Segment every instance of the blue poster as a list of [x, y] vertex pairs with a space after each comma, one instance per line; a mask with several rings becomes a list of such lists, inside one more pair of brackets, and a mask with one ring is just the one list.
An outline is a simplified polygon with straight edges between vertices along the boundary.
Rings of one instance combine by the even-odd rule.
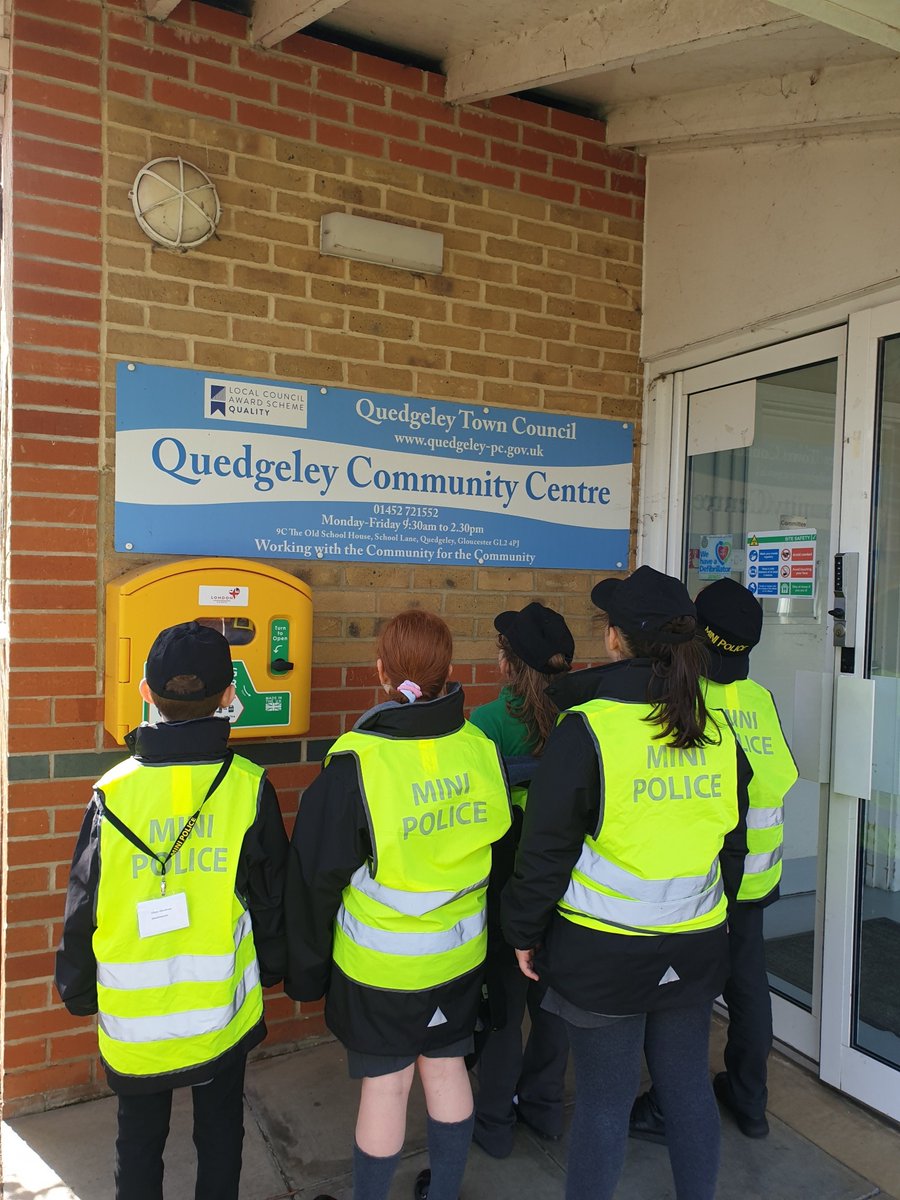
[[355, 561], [369, 565], [408, 563], [620, 570], [628, 566], [634, 426], [627, 422], [431, 400], [121, 362], [117, 369], [115, 548], [126, 552]]

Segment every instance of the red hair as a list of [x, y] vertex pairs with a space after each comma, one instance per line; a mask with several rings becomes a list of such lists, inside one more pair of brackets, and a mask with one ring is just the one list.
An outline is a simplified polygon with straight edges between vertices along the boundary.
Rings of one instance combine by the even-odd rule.
[[433, 699], [441, 693], [447, 681], [452, 657], [452, 635], [445, 621], [435, 614], [422, 610], [413, 609], [403, 611], [389, 620], [379, 633], [377, 641], [377, 656], [381, 661], [384, 674], [391, 684], [390, 698], [408, 704], [408, 698], [396, 690], [398, 685], [409, 679], [421, 688], [423, 699]]

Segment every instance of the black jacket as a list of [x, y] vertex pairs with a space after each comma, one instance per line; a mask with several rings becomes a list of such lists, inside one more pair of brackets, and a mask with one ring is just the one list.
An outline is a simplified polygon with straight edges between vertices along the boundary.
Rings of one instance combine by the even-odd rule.
[[[565, 891], [587, 834], [598, 827], [601, 778], [596, 750], [586, 725], [578, 715], [564, 716], [549, 738], [531, 784], [515, 874], [502, 895], [501, 910], [504, 935], [517, 948], [540, 948], [536, 957], [537, 971], [563, 997], [584, 1010], [614, 1015], [636, 1013], [691, 1004], [717, 996], [729, 970], [725, 927], [691, 933], [650, 935], [619, 935], [594, 930], [558, 916], [555, 907]], [[645, 703], [654, 684], [648, 660], [632, 659], [567, 675], [548, 689], [561, 711], [596, 698]], [[729, 899], [736, 896], [742, 877], [746, 843], [747, 785], [753, 774], [744, 752], [735, 741], [738, 770], [738, 824], [728, 836], [720, 856], [724, 888]], [[671, 965], [680, 979], [661, 988], [659, 980]]]
[[[289, 854], [285, 896], [288, 946], [287, 994], [296, 1000], [313, 1001], [326, 994], [325, 1020], [346, 1047], [361, 1053], [384, 1055], [415, 1055], [455, 1043], [473, 1033], [481, 994], [482, 968], [425, 992], [391, 991], [368, 987], [348, 978], [332, 961], [333, 929], [343, 892], [354, 872], [372, 856], [372, 843], [354, 755], [336, 754], [302, 796]], [[356, 730], [372, 730], [387, 738], [408, 739], [442, 736], [460, 729], [464, 722], [462, 688], [453, 683], [443, 697], [410, 705], [388, 702], [369, 710], [355, 723]], [[438, 1007], [447, 1020], [428, 1027]]]
[[[265, 777], [255, 820], [245, 835], [238, 861], [235, 890], [247, 900], [263, 987], [274, 985], [284, 978], [286, 959], [283, 919], [283, 887], [288, 845], [275, 790]], [[96, 788], [86, 810], [74, 853], [67, 892], [63, 931], [56, 957], [55, 985], [68, 1011], [77, 1017], [97, 1013], [97, 965], [92, 943], [96, 922], [96, 904], [101, 869], [99, 833], [103, 796]], [[125, 738], [137, 762], [159, 764], [220, 762], [225, 758], [230, 728], [228, 721], [214, 717], [196, 721], [140, 726]], [[104, 1064], [109, 1084], [115, 1092], [133, 1094], [202, 1083], [262, 1041], [267, 1033], [263, 1019], [239, 1043], [215, 1061], [174, 1075], [135, 1078], [119, 1075]]]

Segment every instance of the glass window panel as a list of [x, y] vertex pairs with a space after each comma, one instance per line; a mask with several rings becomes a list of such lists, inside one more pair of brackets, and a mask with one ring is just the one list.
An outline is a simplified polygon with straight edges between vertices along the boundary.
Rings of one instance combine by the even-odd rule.
[[837, 360], [831, 360], [755, 380], [755, 431], [750, 446], [693, 456], [689, 459], [686, 580], [693, 596], [711, 579], [700, 570], [703, 537], [729, 535], [732, 547], [723, 564], [734, 579], [746, 583], [744, 549], [747, 532], [805, 527], [816, 530], [816, 596], [764, 599], [764, 634], [751, 659], [751, 675], [773, 692], [788, 741], [813, 749], [798, 759], [801, 777], [786, 799], [784, 868], [780, 901], [766, 910], [765, 927], [771, 984], [779, 993], [811, 1010], [819, 951], [815, 938], [820, 820], [827, 798], [821, 763], [827, 761], [828, 747], [821, 747], [821, 704], [830, 704], [833, 658], [827, 623], [834, 469]]
[[880, 346], [878, 448], [874, 517], [873, 569], [870, 617], [869, 669], [875, 684], [875, 721], [871, 799], [861, 805], [861, 842], [856, 940], [856, 1002], [855, 1045], [864, 1050], [900, 1067], [900, 831], [900, 760], [898, 756], [898, 727], [900, 723], [900, 335], [883, 340]]

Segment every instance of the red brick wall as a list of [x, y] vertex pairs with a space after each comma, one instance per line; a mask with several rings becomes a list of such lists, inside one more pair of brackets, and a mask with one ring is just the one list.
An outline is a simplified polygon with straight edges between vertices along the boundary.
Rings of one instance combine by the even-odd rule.
[[[13, 30], [13, 75], [7, 99], [13, 138], [4, 178], [12, 197], [13, 357], [10, 668], [5, 1081], [7, 1113], [93, 1094], [101, 1087], [92, 1022], [68, 1017], [50, 984], [70, 855], [91, 782], [119, 755], [101, 725], [103, 584], [143, 559], [112, 552], [113, 364], [122, 357], [463, 400], [637, 419], [639, 415], [638, 335], [644, 164], [634, 154], [605, 146], [602, 123], [513, 98], [455, 109], [441, 102], [442, 78], [298, 34], [271, 53], [250, 47], [245, 19], [183, 0], [168, 24], [149, 23], [138, 0], [19, 0]], [[296, 569], [313, 586], [316, 609], [312, 730], [269, 770], [290, 817], [328, 742], [372, 700], [371, 640], [380, 619], [416, 597], [445, 614], [455, 633], [459, 676], [474, 704], [496, 694], [492, 614], [537, 596], [567, 611], [583, 658], [592, 657], [587, 581], [579, 572], [382, 568], [326, 563]], [[184, 150], [215, 176], [224, 203], [221, 238], [186, 256], [151, 250], [131, 214], [126, 190], [145, 158]], [[314, 248], [319, 214], [335, 206], [444, 231], [449, 269], [431, 281], [319, 256]], [[323, 1030], [318, 1010], [274, 994], [266, 1000], [272, 1046]], [[293, 171], [305, 180], [291, 193], [283, 178]]]

